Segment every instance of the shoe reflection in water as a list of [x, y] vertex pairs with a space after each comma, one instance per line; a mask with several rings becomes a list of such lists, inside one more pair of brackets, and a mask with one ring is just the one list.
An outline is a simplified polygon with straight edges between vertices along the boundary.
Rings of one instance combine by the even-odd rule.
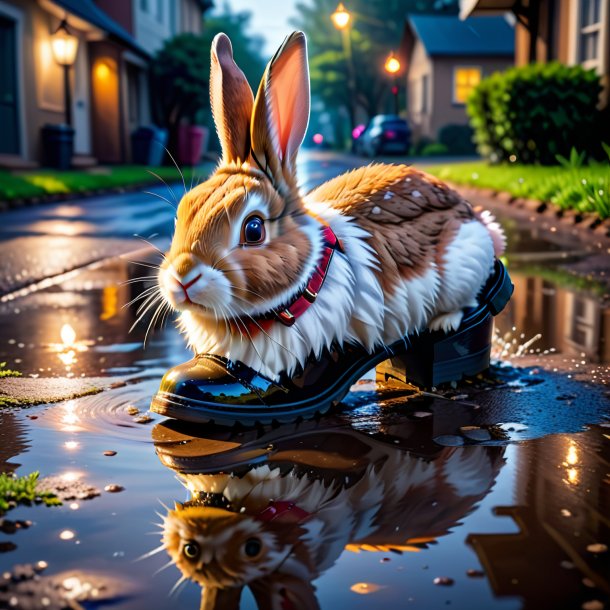
[[503, 447], [443, 448], [415, 436], [412, 422], [392, 427], [392, 436], [379, 433], [372, 437], [336, 420], [328, 419], [281, 427], [262, 435], [256, 431], [239, 433], [219, 428], [201, 428], [201, 437], [194, 425], [171, 421], [156, 426], [153, 435], [161, 463], [176, 471], [192, 496], [164, 517], [163, 545], [184, 577], [203, 585], [202, 608], [238, 608], [242, 587], [249, 586], [260, 609], [290, 608], [307, 610], [319, 607], [311, 581], [331, 567], [345, 549], [371, 551], [406, 551], [424, 547], [453, 528], [490, 490], [503, 463]]

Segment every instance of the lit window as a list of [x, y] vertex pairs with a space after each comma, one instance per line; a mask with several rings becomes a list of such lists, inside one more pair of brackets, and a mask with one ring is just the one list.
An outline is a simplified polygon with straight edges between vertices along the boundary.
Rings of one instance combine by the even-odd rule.
[[482, 75], [482, 71], [480, 67], [455, 67], [454, 72], [453, 102], [457, 104], [465, 104], [473, 89], [480, 83]]
[[602, 0], [582, 0], [581, 6], [580, 21], [579, 60], [586, 67], [596, 67], [600, 61], [601, 57], [602, 25]]

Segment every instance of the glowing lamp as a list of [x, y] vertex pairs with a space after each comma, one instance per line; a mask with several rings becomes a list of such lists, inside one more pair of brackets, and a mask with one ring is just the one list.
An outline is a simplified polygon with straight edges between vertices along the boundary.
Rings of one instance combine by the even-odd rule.
[[71, 33], [68, 27], [67, 21], [63, 19], [58, 28], [51, 36], [51, 43], [52, 53], [55, 60], [63, 69], [64, 75], [65, 120], [66, 125], [71, 126], [72, 122], [72, 102], [69, 72], [76, 59], [78, 48], [78, 38]]
[[385, 61], [384, 69], [390, 74], [396, 74], [400, 70], [401, 66], [400, 62], [395, 56], [392, 51]]
[[351, 17], [350, 13], [346, 9], [341, 1], [331, 16], [332, 22], [337, 29], [342, 30], [346, 28], [350, 21]]
[[63, 20], [56, 31], [52, 34], [51, 41], [51, 46], [54, 59], [60, 66], [72, 66], [75, 62], [78, 49], [78, 38], [72, 34], [68, 28], [66, 20]]

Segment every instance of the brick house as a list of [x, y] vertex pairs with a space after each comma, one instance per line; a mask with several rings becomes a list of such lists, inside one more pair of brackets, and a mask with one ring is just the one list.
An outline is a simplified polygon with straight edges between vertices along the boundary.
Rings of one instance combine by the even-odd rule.
[[119, 163], [130, 160], [130, 133], [136, 127], [150, 123], [150, 96], [148, 86], [148, 73], [152, 54], [162, 45], [164, 40], [178, 33], [201, 31], [204, 11], [211, 6], [210, 0], [0, 0], [0, 165], [11, 167], [37, 166], [41, 158], [41, 129], [43, 125], [63, 123], [65, 110], [62, 68], [54, 62], [51, 50], [51, 36], [62, 19], [66, 19], [70, 29], [79, 39], [76, 61], [71, 71], [72, 122], [75, 130], [75, 165], [88, 165], [96, 162]]
[[460, 16], [467, 22], [479, 16], [509, 11], [516, 17], [515, 38], [515, 65], [524, 65], [531, 62], [545, 62], [556, 60], [569, 65], [581, 64], [584, 68], [593, 68], [600, 76], [604, 89], [601, 100], [601, 107], [608, 107], [610, 92], [610, 3], [605, 0], [460, 0]]
[[505, 69], [514, 62], [514, 29], [512, 20], [503, 16], [475, 17], [464, 21], [455, 16], [416, 15], [407, 17], [400, 52], [406, 67], [407, 103], [408, 117], [416, 140], [423, 137], [436, 139], [440, 128], [448, 124], [468, 125], [468, 118], [465, 111], [465, 103], [470, 93], [482, 78], [496, 71]]

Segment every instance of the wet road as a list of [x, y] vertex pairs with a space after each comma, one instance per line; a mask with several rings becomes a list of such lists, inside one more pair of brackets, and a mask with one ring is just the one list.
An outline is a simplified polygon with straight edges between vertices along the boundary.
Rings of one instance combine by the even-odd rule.
[[[515, 285], [515, 298], [498, 320], [495, 367], [482, 378], [425, 394], [362, 380], [345, 400], [349, 408], [315, 422], [250, 431], [180, 425], [145, 413], [165, 369], [189, 357], [180, 338], [169, 322], [151, 334], [144, 349], [145, 324], [128, 333], [136, 315], [126, 306], [148, 283], [125, 283], [148, 273], [157, 256], [132, 235], [139, 234], [163, 248], [173, 229], [172, 206], [154, 196], [130, 195], [28, 209], [1, 216], [1, 247], [12, 253], [2, 271], [0, 310], [0, 361], [22, 372], [30, 384], [45, 377], [72, 379], [107, 376], [112, 387], [101, 394], [20, 410], [0, 410], [0, 470], [55, 475], [99, 489], [100, 497], [64, 501], [63, 507], [18, 507], [6, 513], [0, 538], [0, 576], [18, 564], [49, 563], [38, 582], [14, 570], [0, 585], [0, 607], [62, 607], [59, 598], [88, 599], [87, 607], [143, 608], [235, 608], [265, 608], [396, 607], [431, 608], [605, 608], [610, 594], [610, 456], [610, 415], [608, 381], [610, 310], [607, 295], [608, 256], [592, 245], [512, 219], [503, 222], [509, 233], [508, 262]], [[350, 167], [348, 158], [311, 156], [301, 166], [306, 188]], [[193, 567], [201, 556], [212, 557], [213, 569], [196, 572]], [[18, 520], [31, 520], [33, 525], [10, 532]], [[158, 553], [133, 561], [159, 546], [162, 534], [165, 542]], [[125, 488], [119, 494], [103, 491], [113, 483]], [[171, 193], [161, 188], [154, 192], [171, 200]], [[171, 588], [183, 576], [188, 576], [168, 598]]]

